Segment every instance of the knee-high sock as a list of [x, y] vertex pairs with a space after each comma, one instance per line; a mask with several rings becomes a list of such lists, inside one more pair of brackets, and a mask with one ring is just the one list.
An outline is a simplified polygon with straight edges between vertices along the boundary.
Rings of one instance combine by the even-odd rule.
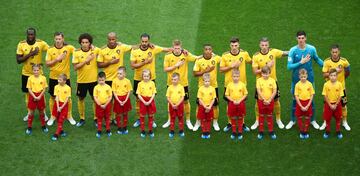
[[117, 126], [119, 128], [123, 127], [121, 125], [121, 115], [120, 114], [116, 114], [116, 118]]
[[144, 131], [145, 129], [145, 117], [144, 116], [140, 116], [140, 127], [141, 131]]
[[81, 119], [85, 120], [85, 101], [83, 98], [81, 101], [79, 98], [77, 103], [78, 105], [78, 110], [80, 118]]
[[238, 122], [238, 132], [241, 133], [243, 132], [243, 130], [244, 118], [243, 117], [239, 117]]
[[96, 104], [97, 103], [93, 102], [93, 110], [94, 120], [97, 119], [96, 114]]
[[72, 118], [72, 102], [71, 98], [69, 98], [68, 103], [68, 111], [67, 118]]
[[29, 93], [25, 93], [25, 105], [26, 107], [28, 112], [26, 113], [30, 114], [30, 109], [27, 107], [29, 98]]
[[214, 119], [216, 119], [217, 120], [219, 116], [219, 106], [218, 105], [214, 107], [213, 106], [214, 115]]
[[278, 98], [277, 101], [274, 102], [274, 108], [276, 119], [277, 120], [281, 120], [281, 108], [280, 101]]
[[267, 117], [267, 121], [268, 127], [269, 132], [273, 132], [273, 116], [272, 115], [268, 115]]
[[54, 118], [57, 118], [52, 116], [52, 112], [55, 101], [55, 97], [51, 96], [50, 95], [49, 102], [49, 107], [51, 118], [56, 119]]
[[34, 118], [34, 113], [29, 113], [28, 118], [28, 122], [27, 120], [28, 124], [28, 128], [32, 128], [32, 122]]
[[178, 118], [179, 130], [179, 131], [183, 131], [184, 125], [184, 123], [183, 116], [179, 116]]
[[184, 103], [184, 109], [186, 120], [190, 120], [191, 105], [190, 104], [189, 100], [185, 100]]
[[335, 117], [336, 125], [336, 132], [340, 132], [340, 131], [341, 117], [342, 116], [338, 117]]
[[122, 125], [123, 128], [127, 127], [128, 117], [128, 113], [124, 113], [123, 116], [123, 127]]
[[232, 133], [236, 133], [237, 132], [236, 127], [236, 119], [231, 119], [231, 121]]
[[153, 116], [149, 116], [148, 119], [149, 119], [148, 123], [148, 127], [149, 131], [152, 131], [153, 130], [153, 126], [154, 118]]
[[39, 116], [42, 128], [44, 125], [45, 127], [45, 115], [43, 111], [41, 111], [40, 113], [39, 111]]
[[264, 130], [264, 115], [263, 114], [259, 114], [259, 120], [258, 118], [259, 124], [259, 132], [263, 132]]
[[136, 103], [135, 108], [137, 117], [140, 117], [140, 101], [137, 97], [136, 99]]
[[303, 126], [303, 122], [302, 117], [297, 117], [298, 124], [299, 128], [299, 131], [302, 133], [305, 131]]
[[259, 112], [258, 105], [259, 104], [255, 103], [255, 114], [257, 122], [259, 119]]
[[310, 117], [305, 117], [305, 121], [304, 132], [307, 133], [310, 125]]
[[343, 108], [342, 106], [342, 119], [343, 121], [347, 121], [347, 107], [346, 104]]

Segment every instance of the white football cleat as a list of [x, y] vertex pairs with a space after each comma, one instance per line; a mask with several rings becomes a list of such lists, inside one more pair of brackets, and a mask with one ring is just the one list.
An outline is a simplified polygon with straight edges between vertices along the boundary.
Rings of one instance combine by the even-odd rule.
[[164, 125], [163, 123], [162, 128], [168, 128], [170, 125], [170, 120], [168, 120]]
[[280, 129], [284, 129], [284, 125], [280, 119], [278, 120], [276, 120], [276, 122], [278, 126]]
[[217, 119], [214, 119], [213, 122], [213, 127], [215, 131], [220, 131], [220, 128], [218, 124]]
[[74, 117], [69, 117], [67, 120], [69, 121], [71, 125], [75, 125], [76, 123], [76, 121], [72, 118]]
[[326, 121], [324, 121], [319, 129], [320, 130], [324, 130], [326, 127]]
[[312, 121], [311, 122], [312, 125], [315, 129], [319, 129], [319, 126], [315, 120], [314, 120]]
[[54, 122], [56, 119], [52, 117], [47, 121], [47, 125], [50, 126], [52, 126]]
[[351, 129], [346, 120], [345, 119], [342, 123], [342, 126], [348, 131], [352, 130]]
[[23, 121], [26, 122], [28, 119], [28, 113], [27, 115], [23, 117]]
[[188, 129], [191, 130], [194, 128], [190, 120], [186, 120], [186, 124]]
[[193, 131], [197, 131], [201, 125], [201, 124], [200, 120], [196, 120], [196, 122], [193, 128]]
[[257, 119], [251, 127], [251, 130], [255, 130], [259, 125], [259, 124]]
[[294, 121], [290, 120], [288, 124], [287, 124], [285, 128], [287, 129], [291, 129], [292, 127], [295, 123]]

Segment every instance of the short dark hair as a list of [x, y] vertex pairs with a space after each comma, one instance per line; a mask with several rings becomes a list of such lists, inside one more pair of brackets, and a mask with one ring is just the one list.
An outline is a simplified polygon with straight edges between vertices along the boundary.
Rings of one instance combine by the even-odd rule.
[[329, 49], [340, 49], [340, 48], [339, 44], [335, 44], [331, 45], [331, 48]]
[[144, 37], [148, 38], [150, 41], [150, 35], [146, 33], [142, 33], [144, 34], [141, 34], [140, 39]]
[[59, 36], [59, 35], [63, 37], [64, 37], [64, 33], [62, 32], [55, 32], [54, 34], [54, 38], [55, 36]]
[[239, 43], [239, 38], [235, 37], [233, 37], [230, 39], [230, 43], [237, 43], [235, 42]]
[[34, 34], [36, 34], [36, 29], [32, 27], [28, 27], [30, 28], [27, 28], [26, 33], [27, 35], [29, 31], [34, 31]]
[[105, 72], [101, 71], [98, 73], [98, 78], [106, 78], [106, 76]]
[[336, 73], [337, 75], [337, 70], [334, 68], [333, 68], [329, 70], [329, 75], [333, 73]]
[[82, 43], [80, 42], [84, 39], [88, 39], [88, 40], [90, 43], [91, 45], [93, 41], [93, 38], [90, 34], [86, 33], [84, 33], [80, 35], [78, 41], [80, 45]]
[[211, 47], [213, 46], [209, 43], [206, 43], [202, 46], [204, 47], [208, 46]]
[[269, 39], [267, 37], [263, 37], [258, 41], [263, 42], [269, 42]]
[[296, 33], [296, 37], [303, 35], [306, 37], [306, 35], [305, 31], [301, 30]]
[[117, 69], [120, 70], [124, 70], [122, 71], [126, 72], [126, 67], [125, 66], [121, 66]]
[[265, 73], [269, 73], [270, 75], [271, 71], [270, 67], [266, 66], [264, 66], [263, 68], [262, 66], [261, 73], [267, 74]]

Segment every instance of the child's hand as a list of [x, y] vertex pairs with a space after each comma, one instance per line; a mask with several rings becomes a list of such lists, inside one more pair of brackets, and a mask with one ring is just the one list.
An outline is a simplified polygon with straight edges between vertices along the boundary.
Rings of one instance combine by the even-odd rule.
[[101, 108], [104, 109], [106, 108], [106, 105], [100, 105]]
[[178, 106], [174, 105], [172, 105], [173, 110], [174, 109], [178, 109]]
[[145, 104], [144, 102], [145, 106], [149, 106], [150, 104], [150, 102], [145, 102]]
[[125, 102], [119, 101], [120, 105], [120, 106], [124, 106]]
[[205, 108], [205, 113], [209, 113], [211, 111], [207, 108]]

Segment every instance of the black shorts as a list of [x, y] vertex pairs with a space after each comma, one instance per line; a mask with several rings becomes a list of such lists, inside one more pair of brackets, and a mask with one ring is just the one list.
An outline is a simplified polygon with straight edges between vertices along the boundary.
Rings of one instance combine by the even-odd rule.
[[97, 84], [97, 82], [92, 82], [90, 83], [77, 83], [77, 90], [76, 94], [78, 97], [85, 98], [87, 93], [88, 91], [91, 97], [92, 95], [93, 97], [93, 92], [94, 88]]
[[[189, 100], [189, 91], [188, 86], [185, 86], [184, 89], [185, 94], [184, 99], [184, 101]], [[168, 85], [167, 88], [169, 87]]]
[[[280, 92], [277, 80], [276, 83], [277, 88], [276, 93], [274, 99], [275, 100], [279, 98], [280, 98]], [[255, 90], [255, 96], [254, 96], [256, 100], [258, 99], [258, 95], [256, 87]]]
[[[54, 93], [54, 89], [57, 84], [58, 86], [58, 80], [53, 79], [49, 78], [49, 88], [48, 93], [53, 97], [55, 97]], [[70, 83], [70, 79], [67, 79], [66, 82], [67, 85], [71, 87]]]
[[105, 83], [111, 87], [112, 87], [112, 81], [105, 81]]
[[[137, 94], [136, 93], [139, 82], [140, 82], [142, 81], [134, 80], [133, 81], [133, 94], [137, 99]], [[155, 83], [156, 86], [156, 84], [155, 80], [151, 80]]]
[[27, 83], [29, 76], [22, 75], [22, 86], [21, 90], [22, 88], [22, 92], [27, 93], [28, 93], [28, 90], [26, 86], [27, 86]]
[[[218, 88], [215, 88], [216, 94], [216, 96], [213, 106], [217, 106], [219, 103], [219, 99]], [[196, 102], [196, 104], [199, 105], [199, 100], [197, 97]]]
[[342, 107], [345, 107], [347, 103], [347, 100], [346, 91], [345, 88], [343, 92], [344, 94], [345, 95], [341, 97], [341, 101]]

